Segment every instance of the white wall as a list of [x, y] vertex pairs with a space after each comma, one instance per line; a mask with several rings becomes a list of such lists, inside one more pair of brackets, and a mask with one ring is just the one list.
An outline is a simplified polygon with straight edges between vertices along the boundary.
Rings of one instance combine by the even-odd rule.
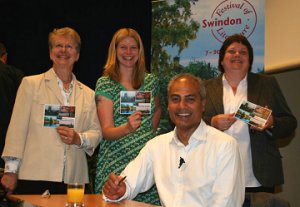
[[265, 71], [284, 70], [289, 68], [300, 67], [300, 40], [299, 36], [300, 32], [300, 0], [265, 0]]
[[[283, 157], [283, 163], [285, 183], [279, 190], [282, 191], [278, 195], [283, 198], [289, 201], [292, 207], [300, 207], [300, 122], [300, 84], [300, 68], [296, 69], [298, 70], [293, 70], [275, 74], [278, 81], [285, 97], [293, 113], [296, 117], [298, 121], [298, 127], [294, 135], [290, 138], [279, 142], [280, 147], [280, 151]], [[298, 46], [300, 47], [300, 43]]]
[[[300, 4], [300, 0], [265, 0], [265, 6], [266, 12], [265, 21], [265, 60], [266, 72], [277, 72], [275, 75], [278, 81], [288, 103], [293, 113], [296, 117], [298, 121], [298, 127], [294, 135], [288, 139], [279, 142], [280, 147], [280, 151], [283, 157], [283, 163], [285, 182], [278, 190], [279, 191], [278, 195], [283, 198], [289, 201], [292, 207], [300, 207], [300, 122], [300, 57]], [[287, 70], [292, 68], [296, 70]]]

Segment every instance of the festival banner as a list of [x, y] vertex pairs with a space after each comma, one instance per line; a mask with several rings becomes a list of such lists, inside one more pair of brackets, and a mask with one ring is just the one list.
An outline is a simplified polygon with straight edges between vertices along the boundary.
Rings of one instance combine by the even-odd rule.
[[151, 52], [151, 72], [158, 75], [160, 84], [161, 102], [163, 110], [160, 122], [158, 133], [163, 133], [172, 129], [171, 123], [168, 117], [167, 110], [167, 85], [172, 77], [179, 73], [191, 73], [205, 80], [215, 77], [219, 74], [218, 65], [219, 50], [224, 40], [229, 36], [236, 33], [241, 34], [247, 37], [253, 48], [254, 52], [254, 59], [252, 67], [252, 71], [256, 73], [260, 73], [264, 72], [265, 16], [264, 12], [265, 4], [264, 0], [163, 0], [152, 0], [152, 29]]
[[[166, 47], [168, 52], [172, 56], [173, 60], [177, 57], [181, 66], [188, 66], [190, 62], [200, 61], [209, 62], [213, 66], [217, 67], [219, 50], [224, 40], [229, 36], [236, 33], [246, 36], [252, 45], [254, 52], [254, 58], [252, 70], [254, 72], [264, 72], [264, 39], [265, 23], [264, 6], [265, 8], [264, 0], [224, 0], [226, 1], [218, 0], [200, 0], [198, 1], [191, 1], [191, 17], [194, 21], [198, 22], [200, 26], [198, 30], [196, 39], [190, 40], [187, 48], [183, 49], [182, 52], [178, 53], [178, 47], [174, 47], [170, 46]], [[176, 3], [173, 1], [168, 1], [169, 4]]]

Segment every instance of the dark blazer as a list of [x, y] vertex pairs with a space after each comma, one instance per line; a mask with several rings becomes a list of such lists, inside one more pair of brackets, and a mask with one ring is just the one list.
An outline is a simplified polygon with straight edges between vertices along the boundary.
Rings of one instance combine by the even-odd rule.
[[[17, 91], [17, 90], [24, 75], [22, 71], [10, 65], [4, 64], [4, 63], [0, 61], [0, 117], [0, 156], [2, 153], [5, 141], [5, 138], [7, 130], [10, 120], [14, 104]], [[4, 167], [4, 163], [2, 159], [0, 159], [0, 167]]]
[[[252, 157], [252, 161], [254, 174], [258, 181], [265, 187], [271, 187], [282, 184], [284, 183], [283, 170], [282, 168], [281, 155], [277, 146], [276, 139], [280, 138], [284, 138], [292, 134], [297, 126], [297, 120], [293, 115], [288, 105], [276, 80], [274, 76], [250, 73], [247, 75], [248, 89], [248, 101], [263, 106], [268, 106], [268, 108], [272, 109], [272, 114], [274, 119], [273, 128], [269, 130], [271, 134], [265, 131], [261, 132], [248, 130], [250, 131], [250, 137]], [[222, 74], [221, 76], [205, 81], [207, 92], [207, 101], [205, 111], [203, 117], [207, 124], [211, 124], [211, 118], [218, 114], [224, 114], [223, 97], [223, 91]]]

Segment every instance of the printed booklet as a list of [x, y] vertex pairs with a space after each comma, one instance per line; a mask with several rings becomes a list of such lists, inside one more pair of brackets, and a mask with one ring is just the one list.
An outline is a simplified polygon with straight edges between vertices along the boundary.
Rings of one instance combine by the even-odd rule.
[[131, 114], [136, 111], [142, 111], [143, 114], [150, 114], [151, 112], [151, 91], [121, 91], [120, 94], [120, 114]]
[[47, 127], [54, 128], [58, 126], [66, 126], [72, 128], [74, 128], [75, 124], [75, 106], [66, 106], [51, 104], [45, 104], [44, 111], [44, 127]]
[[238, 110], [235, 114], [235, 117], [243, 121], [248, 124], [261, 128], [263, 128], [268, 119], [272, 112], [272, 110], [268, 109], [268, 108], [257, 105], [248, 101], [244, 101], [241, 105]]

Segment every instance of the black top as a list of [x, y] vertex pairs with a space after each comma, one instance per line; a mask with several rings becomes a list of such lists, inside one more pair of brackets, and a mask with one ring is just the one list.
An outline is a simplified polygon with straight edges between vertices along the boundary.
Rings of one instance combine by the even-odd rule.
[[[18, 88], [24, 75], [22, 71], [10, 65], [4, 64], [4, 63], [0, 61], [0, 95], [1, 99], [0, 104], [0, 149], [1, 156], [4, 146], [6, 133], [9, 123], [17, 91]], [[2, 159], [0, 159], [0, 167], [3, 167], [4, 164]]]

